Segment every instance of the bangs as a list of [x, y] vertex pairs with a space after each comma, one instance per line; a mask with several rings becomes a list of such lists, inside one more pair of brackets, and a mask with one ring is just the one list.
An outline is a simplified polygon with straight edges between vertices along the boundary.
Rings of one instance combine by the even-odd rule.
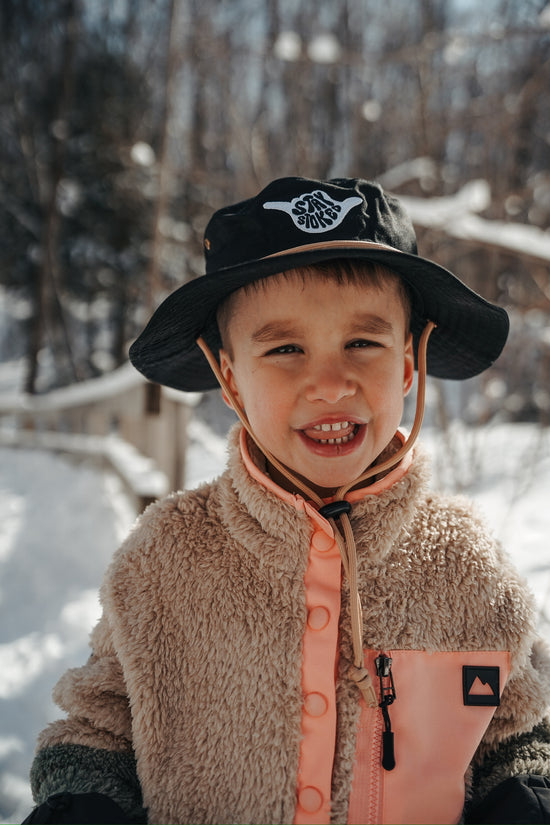
[[378, 290], [381, 290], [389, 285], [394, 287], [405, 314], [405, 333], [409, 335], [412, 312], [412, 300], [410, 291], [404, 280], [392, 270], [378, 263], [356, 259], [342, 258], [288, 269], [274, 275], [252, 281], [229, 295], [218, 307], [216, 317], [223, 346], [230, 351], [230, 341], [229, 326], [234, 313], [234, 309], [238, 294], [248, 295], [265, 291], [267, 284], [272, 285], [274, 281], [299, 281], [303, 284], [311, 280], [335, 281], [339, 284], [350, 284], [356, 286], [366, 285]]

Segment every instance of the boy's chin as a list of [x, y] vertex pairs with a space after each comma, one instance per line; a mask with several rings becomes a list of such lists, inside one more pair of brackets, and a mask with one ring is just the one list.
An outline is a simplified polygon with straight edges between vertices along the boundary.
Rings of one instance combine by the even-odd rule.
[[353, 485], [361, 473], [359, 473], [352, 478], [347, 477], [340, 480], [339, 478], [331, 479], [331, 485], [327, 486], [326, 481], [318, 482], [310, 480], [307, 482], [309, 487], [315, 491], [321, 498], [325, 499], [333, 497], [342, 486]]
[[[301, 481], [310, 489], [323, 499], [332, 497], [340, 487], [348, 484], [352, 484], [361, 474], [365, 470], [361, 470], [352, 478], [347, 475], [333, 475], [328, 483], [326, 477], [322, 476], [318, 476], [308, 477], [292, 468], [288, 467], [290, 473]], [[270, 476], [279, 486], [288, 491], [294, 493], [303, 493], [300, 489], [275, 468], [269, 465], [269, 472]]]

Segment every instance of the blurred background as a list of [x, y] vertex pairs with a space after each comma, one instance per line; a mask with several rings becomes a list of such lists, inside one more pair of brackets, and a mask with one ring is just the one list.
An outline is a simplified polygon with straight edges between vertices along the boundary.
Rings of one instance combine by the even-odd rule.
[[63, 667], [85, 660], [87, 635], [97, 614], [97, 587], [112, 552], [142, 507], [172, 487], [192, 486], [223, 467], [223, 438], [232, 420], [215, 392], [204, 396], [169, 392], [146, 382], [127, 364], [127, 347], [167, 292], [203, 272], [202, 233], [213, 210], [254, 194], [270, 180], [283, 175], [370, 177], [403, 198], [415, 224], [421, 253], [448, 267], [485, 297], [506, 307], [511, 317], [510, 342], [498, 362], [480, 377], [461, 384], [431, 380], [425, 438], [434, 455], [434, 476], [441, 487], [475, 496], [534, 588], [543, 632], [548, 632], [550, 440], [550, 5], [544, 0], [190, 0], [0, 0], [0, 663], [5, 681], [0, 693], [0, 821], [18, 821], [30, 803], [27, 775], [37, 731], [58, 714], [48, 696]]
[[[128, 343], [164, 294], [202, 271], [202, 231], [213, 209], [253, 194], [274, 177], [290, 174], [318, 177], [355, 176], [378, 179], [398, 194], [428, 199], [457, 194], [467, 183], [483, 180], [487, 187], [461, 207], [489, 220], [524, 225], [547, 232], [550, 216], [550, 6], [542, 0], [412, 0], [54, 0], [1, 0], [0, 147], [0, 278], [3, 306], [0, 358], [25, 360], [20, 386], [29, 394], [106, 373], [126, 360]], [[503, 378], [509, 386], [498, 403], [519, 420], [548, 419], [550, 404], [547, 341], [532, 330], [550, 305], [548, 252], [537, 258], [534, 242], [511, 254], [504, 226], [500, 245], [493, 234], [457, 238], [448, 211], [427, 223], [416, 220], [421, 251], [457, 271], [471, 286], [520, 315], [524, 339], [512, 350]]]

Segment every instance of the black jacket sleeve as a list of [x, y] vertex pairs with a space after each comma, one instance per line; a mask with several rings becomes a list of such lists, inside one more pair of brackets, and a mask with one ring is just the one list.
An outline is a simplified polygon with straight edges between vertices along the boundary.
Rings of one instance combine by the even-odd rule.
[[511, 777], [500, 783], [478, 804], [472, 807], [466, 814], [465, 821], [468, 825], [483, 825], [491, 823], [502, 825], [508, 825], [514, 823], [525, 825], [533, 823], [550, 823], [550, 778], [545, 776], [529, 775], [521, 775]]
[[29, 824], [34, 825], [100, 825], [109, 823], [111, 825], [138, 825], [138, 823], [146, 823], [146, 819], [133, 819], [128, 817], [120, 807], [106, 795], [98, 793], [85, 793], [73, 794], [65, 792], [50, 796], [47, 800], [36, 808], [32, 812], [24, 821], [23, 825]]

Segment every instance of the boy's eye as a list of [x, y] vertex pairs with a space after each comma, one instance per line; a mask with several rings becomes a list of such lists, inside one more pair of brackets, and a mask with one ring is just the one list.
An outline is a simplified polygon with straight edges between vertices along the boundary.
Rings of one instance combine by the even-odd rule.
[[379, 347], [383, 346], [381, 342], [368, 339], [357, 339], [352, 341], [348, 344], [348, 348], [362, 348]]
[[300, 348], [297, 345], [287, 344], [272, 349], [265, 354], [270, 355], [291, 354], [294, 353], [301, 352]]

